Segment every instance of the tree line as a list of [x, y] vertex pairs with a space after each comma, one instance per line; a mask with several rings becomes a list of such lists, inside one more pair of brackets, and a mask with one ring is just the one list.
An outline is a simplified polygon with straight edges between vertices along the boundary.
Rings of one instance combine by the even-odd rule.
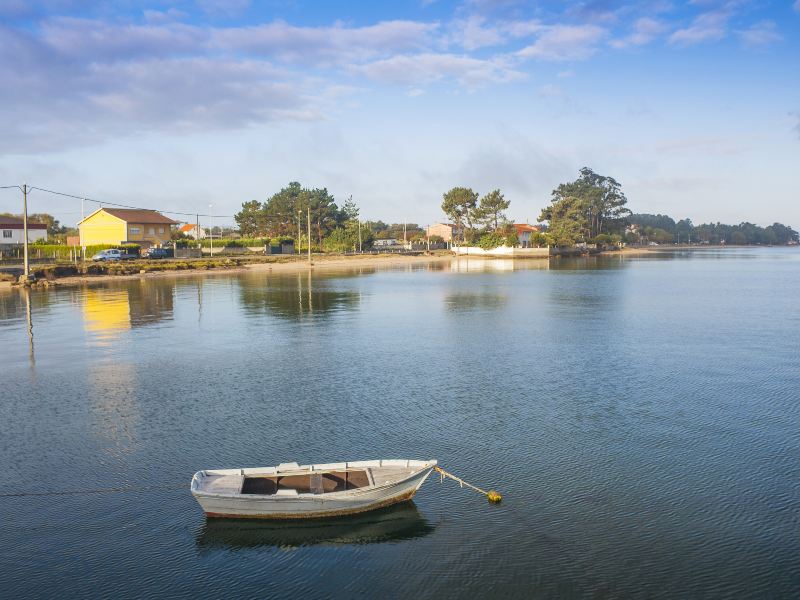
[[[549, 203], [538, 216], [543, 231], [531, 234], [530, 243], [534, 245], [569, 246], [582, 242], [608, 245], [622, 242], [639, 243], [782, 244], [797, 243], [799, 234], [790, 227], [777, 223], [763, 228], [750, 223], [728, 225], [710, 223], [696, 226], [688, 219], [676, 221], [665, 215], [633, 214], [627, 206], [628, 201], [620, 183], [611, 176], [598, 174], [588, 167], [583, 167], [574, 181], [560, 184], [552, 191]], [[298, 182], [292, 182], [263, 202], [253, 200], [244, 203], [235, 218], [242, 236], [252, 238], [284, 236], [302, 240], [306, 236], [307, 216], [310, 210], [312, 229], [312, 245], [331, 251], [345, 251], [369, 248], [375, 239], [395, 238], [418, 242], [427, 239], [424, 230], [417, 223], [389, 224], [379, 221], [360, 221], [358, 206], [349, 197], [340, 208], [326, 188], [305, 188]], [[441, 210], [455, 226], [455, 240], [487, 248], [518, 244], [515, 228], [506, 215], [511, 203], [498, 188], [483, 195], [468, 187], [456, 186], [442, 195]]]
[[667, 215], [633, 214], [628, 219], [631, 225], [624, 238], [630, 243], [688, 243], [750, 245], [785, 245], [798, 243], [798, 232], [786, 225], [777, 222], [764, 228], [748, 222], [743, 222], [737, 225], [730, 225], [717, 222], [695, 225], [687, 218], [676, 221]]

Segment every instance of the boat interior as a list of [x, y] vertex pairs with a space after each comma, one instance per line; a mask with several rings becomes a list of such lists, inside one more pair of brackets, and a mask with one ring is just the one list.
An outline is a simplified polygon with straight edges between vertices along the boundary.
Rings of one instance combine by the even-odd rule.
[[273, 495], [283, 490], [294, 490], [299, 494], [307, 493], [320, 494], [351, 490], [369, 486], [370, 482], [367, 472], [363, 470], [346, 470], [333, 472], [301, 474], [297, 475], [254, 476], [244, 477], [241, 494]]
[[228, 495], [295, 496], [301, 494], [325, 494], [391, 484], [402, 480], [425, 468], [431, 468], [437, 461], [393, 460], [375, 460], [311, 465], [299, 465], [295, 463], [283, 463], [279, 466], [245, 469], [206, 470], [196, 473], [192, 482], [192, 492], [224, 494]]

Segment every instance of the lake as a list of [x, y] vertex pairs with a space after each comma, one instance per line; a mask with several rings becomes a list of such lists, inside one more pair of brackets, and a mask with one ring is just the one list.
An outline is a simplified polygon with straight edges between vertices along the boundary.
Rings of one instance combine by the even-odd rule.
[[[285, 274], [262, 272], [117, 281], [31, 292], [0, 289], [0, 444], [4, 465], [0, 475], [0, 586], [5, 597], [307, 597], [784, 598], [800, 596], [800, 250], [784, 248], [681, 251], [552, 261], [458, 260], [395, 269]], [[439, 460], [443, 467], [481, 487], [498, 489], [505, 497], [499, 506], [451, 481], [430, 477], [413, 502], [346, 519], [292, 523], [207, 520], [187, 489], [193, 472], [204, 469], [401, 457]]]

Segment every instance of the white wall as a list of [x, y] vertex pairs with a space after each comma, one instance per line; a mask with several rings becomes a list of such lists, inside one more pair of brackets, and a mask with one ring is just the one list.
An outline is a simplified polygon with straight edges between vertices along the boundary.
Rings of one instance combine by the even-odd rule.
[[[23, 244], [23, 229], [4, 229], [2, 225], [0, 225], [0, 244]], [[28, 243], [41, 239], [47, 239], [47, 229], [28, 229]], [[11, 237], [5, 237], [7, 236], [6, 232], [11, 232]]]
[[549, 257], [549, 247], [535, 248], [518, 248], [502, 246], [489, 250], [485, 250], [478, 247], [460, 246], [453, 246], [452, 250], [456, 255], [509, 257]]

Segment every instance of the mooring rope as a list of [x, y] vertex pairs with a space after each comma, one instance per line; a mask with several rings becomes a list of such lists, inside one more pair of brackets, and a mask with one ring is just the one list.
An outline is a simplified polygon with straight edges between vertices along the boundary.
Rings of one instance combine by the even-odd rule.
[[437, 466], [434, 466], [434, 470], [440, 474], [441, 478], [448, 477], [460, 483], [462, 488], [465, 486], [486, 496], [489, 502], [496, 503], [500, 502], [502, 500], [502, 496], [497, 491], [493, 490], [486, 491], [473, 485], [454, 475]]
[[159, 490], [180, 489], [178, 488], [188, 489], [188, 483], [181, 484], [144, 486], [133, 486], [84, 490], [53, 491], [45, 492], [18, 492], [0, 493], [0, 497], [33, 497], [81, 495], [127, 492], [154, 491]]

